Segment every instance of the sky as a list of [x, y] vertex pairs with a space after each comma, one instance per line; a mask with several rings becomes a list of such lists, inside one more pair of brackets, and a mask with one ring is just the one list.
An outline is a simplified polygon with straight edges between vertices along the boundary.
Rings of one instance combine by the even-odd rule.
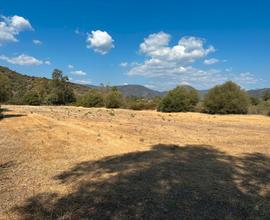
[[190, 85], [198, 89], [206, 89], [229, 80], [233, 80], [246, 89], [250, 89], [270, 87], [270, 2], [261, 0], [251, 1], [222, 0], [218, 1], [172, 0], [161, 1], [155, 0], [75, 0], [57, 0], [51, 1], [39, 0], [1, 0], [0, 9], [0, 64], [27, 75], [50, 78], [53, 69], [59, 68], [72, 82], [97, 85], [101, 83], [109, 85], [140, 84], [152, 89], [163, 91], [171, 89], [178, 85]]

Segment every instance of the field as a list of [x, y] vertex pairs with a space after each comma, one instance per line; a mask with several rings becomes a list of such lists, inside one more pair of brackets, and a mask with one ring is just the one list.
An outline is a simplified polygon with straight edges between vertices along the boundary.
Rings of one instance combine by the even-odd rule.
[[270, 219], [270, 117], [253, 115], [211, 115], [196, 113], [160, 113], [151, 111], [112, 110], [103, 108], [57, 107], [39, 106], [39, 107], [7, 105], [3, 106], [5, 116], [0, 122], [0, 219]]

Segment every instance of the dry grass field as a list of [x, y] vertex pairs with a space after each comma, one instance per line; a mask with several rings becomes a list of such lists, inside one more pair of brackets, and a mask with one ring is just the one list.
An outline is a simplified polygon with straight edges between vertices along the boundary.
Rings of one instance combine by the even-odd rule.
[[161, 113], [150, 111], [110, 110], [101, 108], [57, 107], [40, 106], [40, 107], [5, 105], [5, 116], [0, 122], [0, 219], [165, 219], [270, 219], [270, 117], [250, 115], [230, 115], [224, 116], [193, 113]]

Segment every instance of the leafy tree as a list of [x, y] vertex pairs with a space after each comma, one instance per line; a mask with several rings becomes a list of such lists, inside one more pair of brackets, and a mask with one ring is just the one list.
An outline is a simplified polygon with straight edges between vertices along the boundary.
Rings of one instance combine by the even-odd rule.
[[0, 115], [1, 113], [1, 103], [8, 101], [8, 100], [11, 95], [10, 87], [10, 83], [8, 77], [7, 77], [4, 75], [0, 75]]
[[122, 94], [116, 87], [112, 87], [110, 91], [108, 93], [105, 98], [105, 104], [106, 108], [120, 108], [122, 106], [124, 99]]
[[29, 90], [31, 91], [26, 92], [23, 98], [25, 104], [32, 105], [39, 105], [41, 104], [41, 100], [38, 93], [35, 91]]
[[253, 105], [258, 105], [260, 103], [260, 99], [256, 97], [252, 96], [248, 97], [250, 98], [250, 103]]
[[270, 100], [270, 91], [266, 91], [263, 95], [263, 100], [265, 101]]
[[87, 94], [79, 98], [78, 102], [78, 106], [79, 105], [86, 107], [100, 107], [104, 106], [104, 102], [102, 94], [97, 90], [95, 89], [90, 89]]
[[69, 80], [67, 76], [63, 76], [63, 74], [61, 70], [55, 69], [52, 74], [52, 80], [50, 83], [50, 92], [47, 97], [47, 100], [49, 104], [53, 104], [58, 105], [62, 104], [71, 103], [75, 101], [75, 96], [73, 91], [70, 87], [68, 83]]
[[213, 88], [209, 90], [204, 99], [204, 109], [207, 113], [216, 114], [246, 114], [248, 111], [249, 103], [249, 99], [245, 91], [241, 89], [238, 85], [231, 81], [229, 81], [221, 85], [216, 86]]
[[11, 94], [10, 89], [10, 83], [8, 77], [7, 77], [4, 75], [0, 75], [0, 103], [2, 102], [6, 102], [9, 98]]
[[158, 111], [167, 112], [181, 112], [194, 111], [194, 109], [199, 100], [199, 97], [197, 92], [194, 88], [185, 86], [177, 86], [176, 88], [170, 91], [169, 92], [160, 102], [158, 107]]

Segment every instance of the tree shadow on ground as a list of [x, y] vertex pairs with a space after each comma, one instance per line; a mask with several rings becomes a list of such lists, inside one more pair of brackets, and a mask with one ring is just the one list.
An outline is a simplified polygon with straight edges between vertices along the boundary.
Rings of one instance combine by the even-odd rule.
[[[14, 208], [25, 219], [265, 219], [269, 219], [270, 215], [269, 209], [270, 205], [269, 190], [269, 176], [270, 158], [260, 154], [252, 154], [239, 158], [229, 156], [209, 146], [190, 146], [180, 147], [172, 145], [160, 145], [153, 146], [151, 150], [108, 157], [97, 161], [83, 162], [55, 177], [62, 184], [71, 184], [74, 188], [69, 194], [62, 196], [55, 193], [45, 193], [37, 195], [27, 200], [23, 206]], [[262, 194], [263, 189], [267, 190]]]
[[0, 112], [0, 120], [6, 119], [9, 118], [22, 117], [27, 115], [24, 114], [1, 114]]

